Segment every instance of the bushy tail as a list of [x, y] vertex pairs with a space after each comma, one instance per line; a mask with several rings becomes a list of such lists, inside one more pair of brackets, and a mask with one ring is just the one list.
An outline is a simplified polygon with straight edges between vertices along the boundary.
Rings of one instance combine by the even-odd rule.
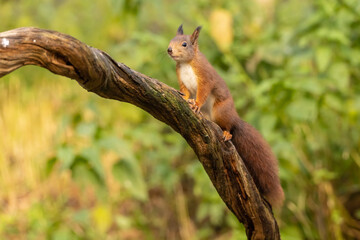
[[274, 207], [279, 207], [282, 205], [284, 198], [284, 194], [278, 175], [278, 165], [277, 160], [269, 145], [258, 131], [248, 123], [239, 118], [239, 120], [232, 130], [233, 137], [232, 141], [237, 150], [237, 151], [243, 160], [247, 168], [260, 192], [270, 203]]

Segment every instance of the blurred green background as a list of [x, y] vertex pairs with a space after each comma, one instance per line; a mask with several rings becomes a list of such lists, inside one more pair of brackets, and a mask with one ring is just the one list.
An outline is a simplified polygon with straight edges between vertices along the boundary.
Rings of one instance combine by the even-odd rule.
[[[200, 48], [229, 85], [240, 116], [260, 130], [271, 145], [279, 160], [281, 181], [286, 195], [284, 206], [276, 214], [283, 239], [360, 239], [360, 2], [356, 0], [262, 0], [222, 1], [198, 0], [168, 1], [115, 0], [93, 1], [67, 0], [0, 0], [0, 32], [27, 25], [54, 30], [71, 35], [88, 44], [107, 52], [115, 59], [138, 71], [178, 88], [175, 71], [175, 64], [166, 54], [168, 42], [174, 35], [178, 26], [183, 22], [185, 33], [189, 34], [199, 25], [204, 26], [199, 39]], [[233, 239], [246, 239], [244, 229], [222, 202], [192, 150], [177, 133], [145, 112], [131, 105], [101, 98], [84, 90], [74, 81], [58, 76], [38, 67], [26, 66], [0, 79], [0, 239]]]

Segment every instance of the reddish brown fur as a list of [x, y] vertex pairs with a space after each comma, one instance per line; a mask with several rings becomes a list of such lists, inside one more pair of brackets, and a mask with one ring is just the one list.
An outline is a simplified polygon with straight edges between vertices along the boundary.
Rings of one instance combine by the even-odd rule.
[[[274, 206], [281, 206], [284, 196], [278, 175], [278, 171], [277, 160], [268, 144], [256, 129], [241, 119], [236, 112], [233, 99], [225, 82], [218, 74], [206, 58], [199, 50], [197, 41], [201, 27], [196, 28], [192, 35], [183, 35], [182, 24], [178, 30], [176, 37], [170, 41], [168, 50], [169, 54], [177, 63], [176, 69], [181, 91], [185, 94], [184, 98], [188, 99], [191, 97], [196, 99], [195, 103], [199, 108], [204, 105], [209, 96], [215, 97], [214, 104], [207, 115], [221, 127], [224, 132], [224, 137], [231, 137], [227, 132], [232, 134], [232, 141], [238, 152], [245, 164], [260, 192]], [[192, 96], [191, 92], [185, 86], [180, 76], [180, 68], [183, 63], [189, 64], [192, 68], [195, 74], [197, 82], [197, 87], [196, 96]], [[189, 44], [185, 47], [181, 46], [185, 42]]]

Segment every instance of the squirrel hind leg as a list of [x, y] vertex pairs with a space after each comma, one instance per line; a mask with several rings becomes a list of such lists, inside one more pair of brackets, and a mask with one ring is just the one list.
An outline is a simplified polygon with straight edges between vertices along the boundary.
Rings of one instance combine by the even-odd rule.
[[232, 139], [233, 135], [233, 130], [237, 122], [240, 120], [233, 106], [232, 98], [221, 102], [215, 103], [212, 110], [213, 120], [220, 126], [223, 131], [223, 137], [224, 141], [228, 141]]
[[229, 131], [225, 130], [224, 132], [223, 130], [223, 140], [226, 142], [232, 139], [232, 135]]

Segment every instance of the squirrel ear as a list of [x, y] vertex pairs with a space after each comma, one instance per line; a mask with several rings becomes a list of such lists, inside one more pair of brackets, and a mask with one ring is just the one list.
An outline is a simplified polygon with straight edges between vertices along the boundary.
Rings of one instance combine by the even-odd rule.
[[183, 35], [183, 24], [181, 24], [178, 29], [177, 31], [177, 35]]
[[203, 26], [198, 26], [194, 31], [190, 38], [191, 39], [191, 43], [194, 45], [196, 43], [199, 36], [200, 31], [202, 27]]

